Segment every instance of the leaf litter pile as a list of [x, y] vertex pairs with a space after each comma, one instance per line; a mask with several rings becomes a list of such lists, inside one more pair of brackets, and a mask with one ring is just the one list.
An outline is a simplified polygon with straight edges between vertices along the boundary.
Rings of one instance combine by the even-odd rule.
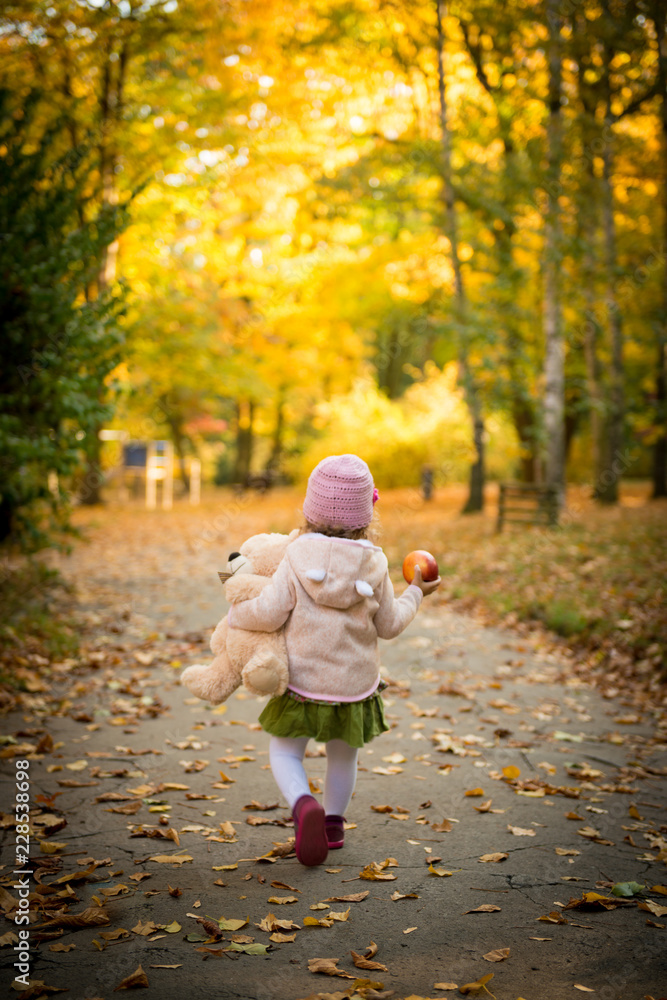
[[[255, 798], [253, 774], [266, 765], [265, 738], [255, 722], [230, 717], [253, 703], [242, 697], [216, 709], [197, 704], [177, 726], [171, 719], [189, 700], [175, 682], [181, 666], [203, 658], [201, 636], [175, 631], [168, 634], [130, 617], [125, 625], [91, 621], [81, 658], [55, 666], [46, 689], [28, 692], [20, 722], [1, 738], [0, 757], [7, 774], [18, 759], [31, 762], [31, 942], [37, 953], [60, 958], [63, 974], [78, 953], [114, 957], [108, 992], [159, 985], [162, 968], [185, 975], [192, 961], [275, 961], [295, 947], [294, 974], [305, 998], [304, 972], [346, 981], [334, 992], [311, 992], [310, 997], [396, 997], [389, 977], [400, 973], [402, 956], [396, 941], [388, 945], [382, 923], [386, 907], [402, 908], [399, 935], [408, 947], [424, 947], [431, 930], [419, 909], [432, 898], [487, 943], [467, 965], [472, 975], [449, 978], [445, 960], [433, 991], [493, 996], [494, 982], [531, 942], [558, 942], [558, 935], [583, 933], [620, 911], [657, 936], [667, 925], [667, 830], [654, 793], [666, 770], [653, 762], [666, 740], [660, 716], [607, 699], [613, 728], [592, 735], [583, 685], [551, 695], [563, 668], [556, 656], [522, 640], [506, 643], [504, 659], [490, 675], [474, 674], [462, 656], [455, 670], [450, 659], [466, 649], [470, 637], [401, 638], [406, 658], [426, 651], [420, 682], [389, 677], [385, 700], [394, 731], [372, 745], [373, 755], [362, 756], [361, 769], [371, 780], [352, 803], [348, 835], [358, 855], [367, 828], [383, 835], [388, 851], [351, 866], [345, 850], [331, 853], [321, 874], [332, 888], [316, 897], [309, 874], [295, 862], [292, 822], [277, 798]], [[538, 851], [564, 889], [543, 906], [513, 889], [508, 871], [515, 852]], [[6, 922], [0, 940], [7, 956], [17, 941], [15, 920], [19, 906], [12, 863], [0, 870], [0, 905]], [[46, 981], [35, 956], [26, 1000], [34, 1000], [71, 987], [52, 970]], [[193, 898], [187, 872], [203, 864], [210, 870], [210, 887]], [[548, 692], [530, 708], [520, 706], [516, 684]], [[87, 849], [113, 823], [113, 849], [101, 853]], [[16, 818], [8, 811], [0, 816], [5, 845], [14, 843]], [[566, 822], [567, 836], [556, 840], [549, 831], [556, 809]], [[448, 886], [465, 892], [466, 903], [452, 913]], [[414, 802], [391, 787], [406, 777], [412, 780]], [[628, 761], [619, 766], [606, 762], [607, 750], [624, 749]], [[512, 931], [488, 929], [509, 907]], [[322, 749], [311, 745], [310, 753], [323, 774]], [[654, 735], [638, 734], [638, 725], [657, 722]], [[571, 983], [580, 992], [595, 991], [596, 982]], [[468, 842], [474, 835], [481, 848], [472, 856]], [[499, 966], [500, 973], [484, 972], [486, 962]], [[130, 969], [122, 954], [138, 959]]]

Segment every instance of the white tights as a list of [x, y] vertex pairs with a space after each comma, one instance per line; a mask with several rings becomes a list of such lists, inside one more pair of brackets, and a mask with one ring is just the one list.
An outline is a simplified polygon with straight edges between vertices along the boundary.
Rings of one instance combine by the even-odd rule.
[[[356, 781], [358, 749], [351, 747], [343, 740], [335, 739], [325, 743], [327, 762], [324, 790], [323, 805], [327, 815], [344, 815], [353, 793]], [[310, 794], [309, 784], [303, 764], [308, 738], [292, 738], [271, 736], [269, 748], [269, 759], [274, 777], [282, 794], [292, 809], [299, 796]]]

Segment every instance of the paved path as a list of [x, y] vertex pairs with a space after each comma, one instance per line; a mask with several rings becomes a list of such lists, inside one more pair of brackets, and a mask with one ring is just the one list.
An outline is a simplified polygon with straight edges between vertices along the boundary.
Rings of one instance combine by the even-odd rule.
[[[108, 602], [101, 619], [97, 655], [59, 681], [68, 714], [6, 717], [2, 732], [15, 735], [22, 756], [30, 756], [35, 825], [54, 830], [44, 841], [64, 844], [57, 854], [38, 853], [42, 883], [63, 894], [51, 913], [102, 909], [104, 925], [63, 932], [38, 944], [39, 927], [32, 927], [31, 978], [66, 990], [73, 1000], [110, 999], [121, 982], [141, 966], [149, 984], [144, 996], [170, 1000], [191, 996], [224, 1000], [289, 1000], [350, 995], [356, 978], [371, 980], [365, 996], [458, 997], [458, 987], [493, 973], [485, 986], [499, 1000], [560, 1000], [589, 992], [603, 1000], [667, 997], [667, 915], [656, 908], [667, 896], [651, 891], [648, 911], [634, 901], [614, 909], [566, 909], [569, 900], [593, 891], [608, 897], [612, 883], [634, 881], [650, 887], [667, 884], [667, 817], [664, 743], [656, 742], [649, 718], [566, 679], [561, 662], [511, 633], [489, 629], [430, 602], [402, 637], [383, 645], [383, 663], [392, 684], [385, 698], [392, 730], [363, 751], [345, 846], [318, 869], [303, 869], [292, 855], [269, 862], [261, 856], [293, 834], [267, 764], [268, 737], [255, 724], [260, 704], [240, 691], [220, 713], [192, 698], [178, 683], [179, 666], [206, 656], [202, 628], [213, 625], [224, 607], [217, 589], [179, 588], [165, 622], [163, 575], [157, 558], [142, 584], [99, 576], [90, 607], [105, 586]], [[1, 900], [9, 915], [0, 932], [11, 932], [14, 829], [5, 824]], [[269, 915], [298, 925], [293, 941], [275, 942], [257, 925]], [[212, 944], [197, 917], [249, 921]], [[373, 941], [385, 970], [357, 970], [349, 952], [363, 953]], [[313, 958], [334, 959], [352, 978], [328, 977], [308, 970]], [[5, 755], [2, 764], [3, 810], [12, 808], [14, 758]], [[132, 827], [177, 832], [181, 841], [130, 836]], [[316, 785], [323, 783], [324, 761], [315, 748], [307, 766]], [[364, 867], [391, 858], [378, 881], [358, 879]], [[237, 946], [272, 945], [265, 955], [225, 951], [237, 936]], [[11, 982], [14, 954], [8, 946], [0, 951], [4, 981]], [[346, 916], [325, 926], [305, 926], [304, 918], [326, 918], [330, 911]], [[506, 959], [490, 963], [484, 955], [509, 948]], [[335, 901], [335, 897], [368, 892], [360, 901]], [[172, 864], [155, 861], [161, 854], [187, 859]], [[61, 878], [89, 870], [87, 881]], [[489, 854], [507, 855], [503, 860], [479, 862]], [[107, 631], [110, 611], [116, 632]]]

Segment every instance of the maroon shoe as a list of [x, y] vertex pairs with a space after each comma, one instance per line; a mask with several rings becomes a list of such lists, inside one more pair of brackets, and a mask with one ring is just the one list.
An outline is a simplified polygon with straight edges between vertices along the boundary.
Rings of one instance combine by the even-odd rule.
[[305, 866], [317, 866], [325, 861], [328, 853], [328, 841], [325, 826], [325, 814], [323, 808], [312, 795], [303, 795], [296, 802], [293, 810], [296, 838], [295, 847], [297, 859]]
[[329, 849], [338, 849], [344, 847], [344, 827], [345, 817], [337, 815], [325, 815], [325, 826], [328, 842]]

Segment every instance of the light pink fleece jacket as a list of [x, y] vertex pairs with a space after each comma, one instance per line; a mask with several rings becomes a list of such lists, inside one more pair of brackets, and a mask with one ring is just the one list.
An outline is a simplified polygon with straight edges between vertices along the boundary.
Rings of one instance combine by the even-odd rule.
[[375, 691], [380, 680], [378, 638], [390, 639], [402, 632], [416, 615], [423, 596], [418, 586], [410, 585], [399, 598], [395, 598], [386, 557], [381, 549], [365, 541], [332, 538], [316, 533], [307, 533], [296, 538], [289, 546], [271, 582], [258, 597], [233, 605], [228, 614], [228, 626], [256, 631], [273, 631], [284, 625], [290, 676], [289, 688], [296, 693], [315, 699], [352, 702], [364, 699]]

